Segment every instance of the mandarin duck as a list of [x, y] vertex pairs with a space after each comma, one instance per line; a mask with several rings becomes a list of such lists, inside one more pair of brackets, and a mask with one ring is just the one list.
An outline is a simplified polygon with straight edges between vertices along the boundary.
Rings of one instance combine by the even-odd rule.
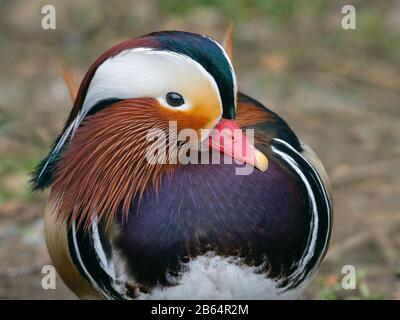
[[[46, 157], [33, 172], [33, 185], [36, 190], [51, 189], [45, 216], [45, 239], [51, 259], [63, 281], [79, 298], [123, 299], [296, 299], [308, 285], [318, 269], [327, 250], [332, 226], [332, 208], [329, 184], [325, 170], [315, 153], [299, 139], [283, 119], [256, 100], [238, 91], [237, 81], [232, 62], [232, 34], [231, 29], [222, 46], [208, 36], [178, 31], [156, 32], [119, 43], [102, 54], [90, 67], [81, 83], [65, 126]], [[189, 129], [198, 134], [196, 138], [178, 141], [174, 155], [190, 152], [206, 161], [215, 154], [222, 155], [223, 162], [205, 161], [176, 161], [150, 162], [146, 157], [150, 142], [147, 135], [153, 128], [166, 133], [171, 122], [175, 122], [177, 133]], [[237, 174], [240, 168], [250, 168], [249, 174]], [[165, 136], [173, 142], [172, 134], [167, 132]], [[168, 143], [163, 149], [175, 149]], [[253, 130], [253, 140], [246, 135]], [[167, 160], [174, 158], [168, 153]]]

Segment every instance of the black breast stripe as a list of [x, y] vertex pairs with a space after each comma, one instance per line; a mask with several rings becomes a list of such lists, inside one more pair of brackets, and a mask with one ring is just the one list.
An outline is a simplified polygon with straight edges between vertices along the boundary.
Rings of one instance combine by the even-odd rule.
[[[331, 232], [331, 208], [328, 197], [326, 193], [325, 188], [319, 175], [312, 165], [297, 151], [286, 142], [279, 139], [273, 139], [271, 143], [272, 149], [276, 155], [289, 164], [293, 170], [296, 166], [301, 172], [307, 181], [302, 181], [308, 184], [311, 189], [310, 201], [311, 213], [316, 212], [316, 219], [314, 216], [312, 225], [310, 227], [310, 241], [314, 242], [307, 246], [305, 255], [309, 255], [306, 262], [306, 265], [302, 266], [297, 264], [293, 266], [293, 276], [288, 287], [295, 287], [314, 273], [318, 266], [323, 255], [327, 248]], [[311, 236], [316, 227], [317, 228], [316, 239], [313, 240]], [[284, 158], [283, 154], [289, 156]], [[301, 272], [298, 271], [301, 267]]]
[[[68, 244], [71, 257], [78, 270], [84, 278], [86, 278], [98, 292], [106, 298], [118, 300], [125, 299], [125, 296], [116, 289], [116, 281], [105, 269], [104, 263], [98, 254], [92, 228], [86, 231], [82, 228], [76, 229], [76, 223], [73, 222], [72, 226], [68, 231]], [[105, 239], [102, 230], [98, 230], [98, 237], [100, 237], [100, 243], [104, 243]], [[108, 253], [104, 252], [104, 256], [107, 257]], [[101, 250], [103, 250], [103, 244], [101, 244]], [[98, 225], [99, 229], [102, 226]]]

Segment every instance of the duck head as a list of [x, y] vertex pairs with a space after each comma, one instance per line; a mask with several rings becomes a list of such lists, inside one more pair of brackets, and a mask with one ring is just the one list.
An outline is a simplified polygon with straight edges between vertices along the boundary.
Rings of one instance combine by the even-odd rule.
[[53, 201], [59, 206], [63, 218], [71, 216], [75, 218], [79, 215], [82, 221], [94, 215], [101, 217], [107, 212], [114, 213], [121, 204], [127, 209], [133, 197], [141, 194], [149, 183], [157, 184], [163, 172], [171, 170], [171, 166], [153, 166], [146, 162], [147, 132], [155, 128], [167, 131], [170, 122], [176, 122], [178, 132], [185, 129], [194, 130], [197, 134], [194, 142], [265, 171], [268, 165], [267, 157], [253, 146], [235, 122], [236, 112], [237, 82], [230, 58], [224, 49], [211, 38], [192, 33], [171, 31], [154, 33], [120, 43], [103, 53], [92, 65], [83, 79], [71, 112], [62, 133], [56, 141], [52, 150], [38, 167], [34, 175], [34, 187], [41, 190], [51, 185]]

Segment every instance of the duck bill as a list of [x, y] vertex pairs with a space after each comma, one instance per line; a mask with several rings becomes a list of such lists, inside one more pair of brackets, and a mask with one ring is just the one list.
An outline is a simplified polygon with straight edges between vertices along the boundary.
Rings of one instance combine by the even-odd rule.
[[222, 119], [212, 131], [209, 137], [209, 147], [214, 150], [231, 157], [239, 162], [254, 166], [256, 168], [262, 171], [266, 171], [268, 167], [268, 161], [267, 157], [252, 144], [248, 140], [246, 136], [234, 120]]

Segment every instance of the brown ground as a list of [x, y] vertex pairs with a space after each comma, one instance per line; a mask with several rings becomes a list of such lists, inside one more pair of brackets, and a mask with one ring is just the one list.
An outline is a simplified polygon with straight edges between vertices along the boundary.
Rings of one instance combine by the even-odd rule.
[[[235, 38], [235, 61], [241, 90], [257, 98], [283, 116], [302, 139], [308, 143], [320, 156], [332, 181], [335, 207], [334, 229], [331, 248], [316, 279], [303, 295], [306, 299], [378, 298], [400, 299], [400, 142], [400, 4], [395, 1], [352, 1], [357, 10], [357, 30], [343, 30], [340, 26], [340, 6], [323, 0], [319, 7], [306, 0], [296, 2], [294, 9], [281, 8], [278, 1], [269, 1], [273, 5], [260, 8], [250, 2], [235, 1], [230, 5], [222, 1], [215, 7], [179, 5], [179, 1], [127, 1], [123, 4], [114, 4], [112, 12], [105, 1], [5, 1], [0, 4], [0, 277], [0, 298], [75, 299], [59, 279], [56, 290], [42, 290], [41, 285], [41, 267], [50, 262], [43, 240], [41, 219], [47, 194], [33, 195], [28, 190], [27, 174], [44, 154], [62, 126], [70, 107], [68, 93], [57, 73], [58, 64], [63, 63], [76, 66], [81, 75], [100, 52], [122, 39], [160, 29], [179, 29], [209, 34], [220, 40], [231, 15], [237, 20]], [[40, 7], [53, 2], [57, 10], [57, 31], [43, 31], [40, 27]], [[356, 290], [343, 290], [340, 286], [342, 266], [355, 265], [359, 279]]]

